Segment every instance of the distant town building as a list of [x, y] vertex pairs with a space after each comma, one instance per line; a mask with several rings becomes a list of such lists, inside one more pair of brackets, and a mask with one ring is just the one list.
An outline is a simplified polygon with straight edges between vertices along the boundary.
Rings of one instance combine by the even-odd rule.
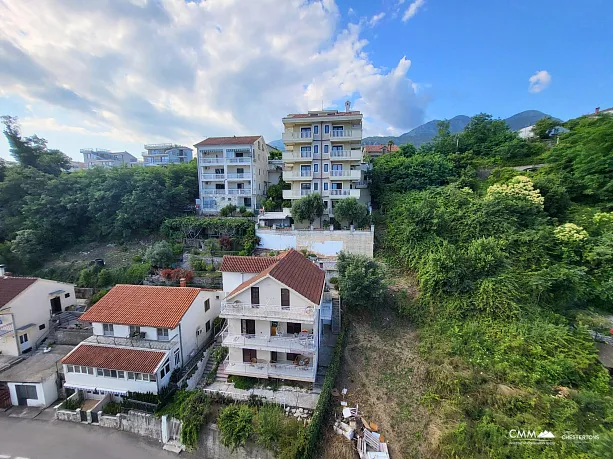
[[83, 154], [85, 166], [88, 169], [98, 166], [101, 167], [114, 167], [124, 165], [126, 165], [130, 167], [138, 165], [137, 158], [126, 151], [120, 152], [115, 152], [105, 149], [99, 149], [88, 148], [79, 150]]
[[391, 152], [399, 151], [401, 149], [396, 145], [391, 144], [391, 147], [387, 145], [364, 145], [362, 149], [363, 153], [368, 154], [371, 158], [375, 158], [380, 156], [386, 153]]
[[268, 178], [268, 147], [262, 136], [234, 136], [232, 137], [210, 137], [196, 144], [198, 155], [199, 192], [200, 200], [198, 204], [201, 213], [218, 213], [220, 209], [229, 204], [239, 207], [243, 206], [254, 212], [258, 210], [265, 192]]
[[144, 147], [146, 151], [142, 153], [144, 165], [147, 166], [157, 166], [171, 164], [186, 163], [192, 160], [192, 150], [191, 148], [175, 144], [146, 144]]
[[71, 166], [69, 170], [69, 172], [73, 172], [79, 170], [86, 169], [86, 165], [84, 162], [72, 161], [71, 162]]

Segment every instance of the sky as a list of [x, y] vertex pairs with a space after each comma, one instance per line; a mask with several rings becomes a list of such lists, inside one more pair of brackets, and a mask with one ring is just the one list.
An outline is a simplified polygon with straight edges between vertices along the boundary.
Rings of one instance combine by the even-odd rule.
[[[429, 120], [484, 112], [503, 118], [532, 108], [566, 120], [613, 104], [613, 36], [610, 29], [613, 1], [607, 0], [572, 1], [568, 0], [211, 0], [0, 0], [0, 115], [18, 116], [23, 135], [38, 135], [76, 160], [81, 160], [80, 148], [103, 148], [128, 151], [140, 158], [144, 143], [171, 142], [190, 146], [206, 137], [225, 135], [263, 135], [268, 142], [281, 137], [282, 117], [288, 114], [324, 108], [344, 109], [346, 99], [364, 114], [364, 135], [399, 135]], [[0, 157], [9, 159], [9, 144], [0, 138]]]

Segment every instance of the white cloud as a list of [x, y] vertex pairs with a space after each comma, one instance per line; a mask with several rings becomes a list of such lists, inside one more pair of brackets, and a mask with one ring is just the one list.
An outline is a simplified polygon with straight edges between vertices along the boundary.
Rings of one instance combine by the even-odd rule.
[[[56, 106], [58, 115], [37, 117], [35, 109], [27, 122], [29, 130], [35, 131], [37, 118], [45, 129], [59, 130], [64, 123], [67, 135], [85, 130], [97, 136], [112, 136], [116, 139], [144, 139], [194, 143], [207, 135], [264, 134], [269, 141], [280, 137], [281, 118], [288, 113], [321, 107], [322, 100], [327, 108], [352, 98], [374, 125], [399, 129], [409, 128], [423, 121], [425, 101], [416, 95], [412, 81], [406, 76], [411, 63], [403, 57], [396, 68], [390, 71], [376, 66], [365, 51], [366, 41], [361, 37], [363, 22], [339, 29], [340, 12], [334, 0], [303, 1], [299, 0], [209, 0], [205, 2], [186, 2], [182, 0], [105, 0], [97, 3], [78, 0], [46, 0], [18, 1], [0, 0], [0, 86], [2, 94], [20, 96], [35, 108], [37, 104]], [[81, 123], [66, 122], [58, 113], [78, 114]]]
[[381, 20], [385, 17], [385, 13], [383, 12], [380, 13], [375, 15], [368, 21], [368, 25], [371, 27], [373, 27]]
[[545, 70], [538, 71], [529, 78], [529, 92], [534, 93], [538, 93], [544, 90], [550, 85], [552, 78], [548, 71]]
[[411, 3], [405, 12], [402, 18], [402, 21], [405, 22], [412, 18], [417, 14], [418, 10], [422, 8], [425, 3], [425, 0], [416, 0], [412, 3]]

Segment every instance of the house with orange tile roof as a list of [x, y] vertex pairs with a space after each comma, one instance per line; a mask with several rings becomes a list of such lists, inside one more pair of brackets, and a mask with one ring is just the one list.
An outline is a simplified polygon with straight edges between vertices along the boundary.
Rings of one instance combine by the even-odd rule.
[[62, 359], [66, 388], [81, 391], [86, 399], [105, 394], [123, 397], [129, 392], [152, 393], [156, 394], [169, 383], [172, 372], [182, 367], [213, 339], [213, 321], [219, 315], [222, 296], [221, 291], [182, 286], [176, 287], [135, 285], [116, 285], [100, 300], [81, 316], [80, 320], [92, 323], [93, 336], [80, 343], [74, 350]]
[[222, 345], [229, 349], [228, 359], [219, 367], [222, 374], [314, 382], [317, 374], [318, 352], [323, 323], [331, 317], [331, 301], [325, 291], [325, 272], [299, 252], [291, 249], [275, 257], [225, 256], [220, 267], [225, 295], [221, 305], [221, 317], [227, 319], [227, 326], [222, 333]]

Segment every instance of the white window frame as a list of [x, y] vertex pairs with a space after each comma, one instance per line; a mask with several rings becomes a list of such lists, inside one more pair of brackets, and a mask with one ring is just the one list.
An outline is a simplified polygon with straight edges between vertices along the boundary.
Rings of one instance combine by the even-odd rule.
[[103, 323], [103, 336], [114, 336], [114, 328], [113, 324], [111, 324]]
[[160, 341], [169, 341], [169, 329], [165, 328], [157, 328], [157, 340]]

